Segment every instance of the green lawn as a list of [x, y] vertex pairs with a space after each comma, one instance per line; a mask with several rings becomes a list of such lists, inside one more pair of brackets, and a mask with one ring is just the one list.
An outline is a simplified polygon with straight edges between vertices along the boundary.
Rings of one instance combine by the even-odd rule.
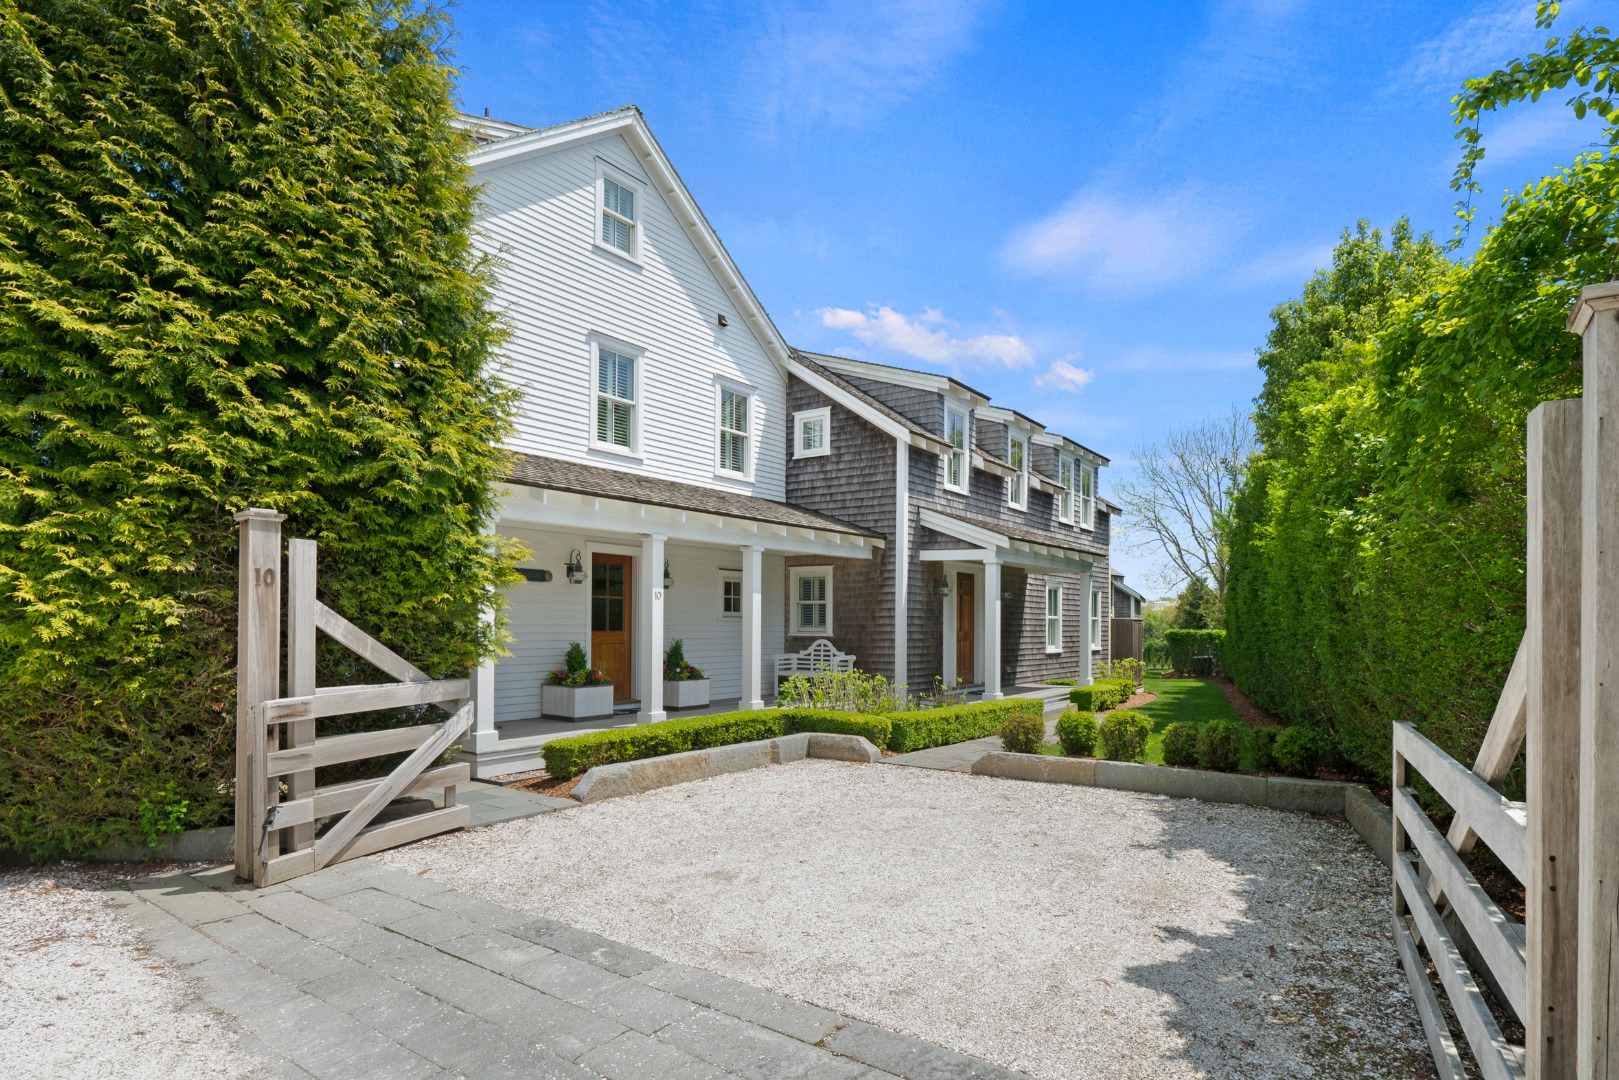
[[[1240, 719], [1217, 684], [1195, 679], [1165, 679], [1149, 676], [1144, 680], [1143, 690], [1157, 695], [1157, 700], [1138, 709], [1153, 719], [1153, 732], [1149, 739], [1144, 762], [1163, 765], [1162, 748], [1162, 730], [1173, 722], [1200, 722], [1219, 718]], [[1043, 748], [1046, 754], [1061, 755], [1061, 746], [1053, 745]], [[1243, 768], [1247, 768], [1249, 751], [1245, 748]]]

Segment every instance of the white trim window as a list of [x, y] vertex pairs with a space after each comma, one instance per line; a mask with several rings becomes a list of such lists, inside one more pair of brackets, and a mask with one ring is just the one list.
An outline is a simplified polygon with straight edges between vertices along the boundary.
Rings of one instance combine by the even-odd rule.
[[600, 448], [635, 453], [637, 441], [637, 357], [613, 349], [599, 343], [593, 343], [596, 373], [594, 395], [595, 415], [594, 444]]
[[833, 596], [832, 569], [829, 565], [808, 567], [795, 567], [790, 570], [790, 584], [793, 607], [792, 625], [794, 635], [823, 637], [831, 635]]
[[725, 619], [740, 619], [743, 611], [743, 582], [741, 574], [722, 571], [720, 575], [720, 618]]
[[1092, 651], [1100, 651], [1102, 647], [1101, 640], [1102, 605], [1102, 593], [1092, 585], [1090, 592], [1089, 614], [1090, 624], [1090, 639]]
[[831, 406], [799, 411], [793, 414], [794, 448], [794, 459], [802, 459], [830, 455], [830, 430]]
[[1062, 652], [1062, 587], [1058, 585], [1048, 585], [1046, 589], [1045, 642], [1045, 653], [1053, 654]]
[[1008, 505], [1017, 510], [1026, 511], [1027, 507], [1028, 475], [1028, 443], [1026, 439], [1010, 436], [1008, 445], [1009, 449], [1008, 460], [1018, 474], [1007, 479]]
[[1096, 469], [1092, 466], [1086, 464], [1080, 466], [1081, 494], [1080, 492], [1081, 527], [1088, 529], [1094, 528], [1095, 495]]
[[1073, 461], [1070, 457], [1058, 455], [1058, 481], [1061, 489], [1058, 502], [1058, 518], [1063, 523], [1072, 524], [1074, 519], [1074, 491]]
[[968, 459], [971, 443], [968, 413], [947, 403], [945, 407], [945, 440], [949, 447], [945, 456], [944, 467], [945, 472], [944, 481], [946, 488], [965, 493], [969, 488], [970, 468]]
[[720, 472], [745, 477], [751, 476], [750, 431], [751, 395], [743, 390], [722, 384], [718, 389], [718, 454], [717, 467]]
[[640, 258], [640, 210], [642, 206], [642, 189], [624, 173], [603, 162], [597, 161], [596, 216], [598, 225], [595, 235], [595, 244], [602, 249], [638, 262]]

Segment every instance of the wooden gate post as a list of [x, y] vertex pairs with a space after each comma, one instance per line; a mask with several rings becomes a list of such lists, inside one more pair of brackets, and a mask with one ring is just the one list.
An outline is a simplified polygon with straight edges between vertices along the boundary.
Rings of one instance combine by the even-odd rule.
[[1579, 949], [1577, 999], [1577, 1076], [1584, 1080], [1619, 1080], [1619, 924], [1619, 281], [1584, 288], [1569, 318], [1568, 330], [1583, 337], [1582, 516], [1580, 680]]
[[1578, 827], [1580, 807], [1580, 702], [1581, 444], [1582, 402], [1577, 399], [1543, 403], [1530, 413], [1528, 424], [1527, 628], [1521, 653], [1527, 684], [1525, 743], [1527, 814], [1525, 1071], [1530, 1080], [1556, 1080], [1574, 1075], [1576, 1051], [1575, 989], [1578, 972]]
[[234, 860], [237, 877], [252, 880], [268, 792], [253, 778], [263, 773], [264, 759], [268, 752], [266, 729], [253, 710], [255, 703], [280, 697], [281, 523], [286, 516], [275, 511], [255, 508], [234, 515], [239, 527], [239, 553]]

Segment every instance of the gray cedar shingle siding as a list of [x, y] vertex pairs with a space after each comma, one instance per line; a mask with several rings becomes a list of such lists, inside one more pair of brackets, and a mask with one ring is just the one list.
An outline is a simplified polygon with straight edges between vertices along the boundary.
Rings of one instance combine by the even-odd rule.
[[845, 381], [935, 436], [943, 437], [943, 396], [936, 392], [902, 386], [854, 375], [842, 375]]
[[[831, 405], [830, 455], [796, 460], [792, 456], [792, 423], [787, 424], [788, 458], [787, 488], [789, 500], [802, 499], [805, 509], [836, 516], [889, 537], [894, 536], [895, 488], [895, 440], [795, 377], [789, 382], [788, 403], [789, 413]], [[810, 645], [815, 636], [794, 635], [790, 567], [808, 565], [832, 565], [832, 642], [842, 651], [854, 654], [860, 669], [893, 678], [894, 556], [890, 544], [867, 560], [841, 560], [818, 557], [788, 557], [787, 568], [786, 650], [796, 652]]]

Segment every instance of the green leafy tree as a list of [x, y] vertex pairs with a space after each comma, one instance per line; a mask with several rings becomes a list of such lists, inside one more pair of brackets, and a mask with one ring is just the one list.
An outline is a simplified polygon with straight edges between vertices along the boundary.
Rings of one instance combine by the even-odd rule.
[[1172, 626], [1176, 629], [1218, 629], [1222, 627], [1224, 618], [1219, 598], [1211, 588], [1200, 577], [1191, 577], [1178, 596]]
[[[390, 0], [248, 0], [224, 5], [203, 0], [0, 0], [0, 847], [43, 856], [151, 834], [151, 806], [183, 807], [185, 826], [215, 824], [228, 813], [233, 778], [235, 510], [258, 505], [287, 513], [286, 533], [321, 542], [321, 596], [436, 677], [465, 671], [496, 650], [501, 629], [480, 619], [509, 575], [507, 555], [486, 537], [511, 399], [488, 372], [498, 329], [486, 305], [489, 277], [469, 239], [474, 207], [453, 110], [443, 14]], [[323, 643], [322, 682], [375, 680], [375, 672]]]
[[[1481, 115], [1577, 85], [1569, 107], [1604, 121], [1607, 149], [1577, 154], [1570, 165], [1509, 195], [1471, 258], [1453, 264], [1431, 243], [1397, 227], [1387, 250], [1363, 229], [1343, 238], [1330, 271], [1316, 277], [1299, 300], [1278, 308], [1262, 363], [1267, 377], [1255, 416], [1264, 446], [1234, 501], [1226, 654], [1232, 676], [1261, 706], [1324, 731], [1337, 753], [1372, 775], [1387, 776], [1391, 721], [1411, 721], [1464, 761], [1476, 753], [1524, 626], [1525, 435], [1527, 414], [1537, 403], [1580, 393], [1579, 341], [1563, 329], [1567, 311], [1581, 285], [1619, 278], [1619, 117], [1614, 91], [1619, 49], [1604, 27], [1582, 28], [1509, 67], [1464, 84], [1453, 113], [1466, 148], [1455, 182], [1471, 221], [1475, 170], [1484, 152]], [[1540, 26], [1551, 27], [1557, 5], [1541, 4]]]

